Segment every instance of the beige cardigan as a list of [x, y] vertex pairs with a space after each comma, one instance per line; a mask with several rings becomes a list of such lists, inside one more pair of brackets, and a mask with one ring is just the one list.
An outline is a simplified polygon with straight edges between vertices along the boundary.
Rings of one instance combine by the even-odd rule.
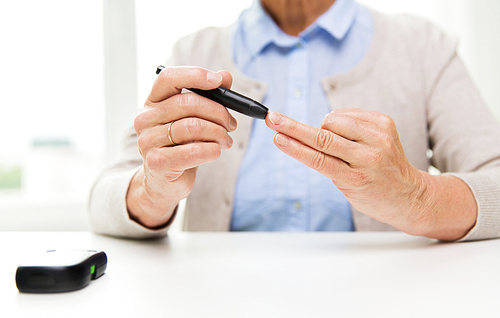
[[[374, 19], [374, 38], [366, 57], [353, 70], [322, 79], [322, 84], [331, 108], [355, 107], [379, 111], [394, 118], [407, 158], [416, 168], [427, 171], [431, 164], [444, 172], [449, 172], [462, 179], [469, 185], [475, 196], [479, 211], [476, 225], [463, 240], [491, 238], [500, 236], [500, 126], [484, 103], [456, 53], [456, 42], [425, 21], [407, 16], [387, 16], [372, 11]], [[225, 152], [214, 162], [199, 167], [194, 188], [187, 200], [184, 229], [190, 231], [228, 231], [233, 208], [234, 192], [238, 171], [247, 146], [253, 119], [234, 113], [239, 126], [232, 135], [233, 147]], [[125, 200], [128, 185], [133, 175], [143, 164], [137, 149], [137, 137], [132, 129], [126, 140], [124, 150], [119, 161], [100, 176], [92, 190], [89, 208], [92, 226], [95, 231], [111, 235], [141, 238], [166, 235], [168, 229], [148, 230], [128, 218]], [[234, 76], [232, 89], [261, 101], [266, 94], [266, 84], [248, 78], [240, 73], [233, 61], [231, 53], [231, 27], [206, 29], [186, 37], [176, 44], [167, 65], [197, 65], [213, 70], [227, 69]], [[356, 230], [369, 231], [396, 230], [391, 226], [381, 223], [353, 209], [353, 216]], [[430, 159], [428, 149], [432, 149], [433, 155]]]

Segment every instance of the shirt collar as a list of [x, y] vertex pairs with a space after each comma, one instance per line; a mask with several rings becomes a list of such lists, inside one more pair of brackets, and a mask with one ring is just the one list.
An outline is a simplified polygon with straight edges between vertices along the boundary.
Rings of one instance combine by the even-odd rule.
[[317, 24], [316, 25], [322, 28], [326, 31], [333, 37], [338, 40], [342, 40], [350, 29], [354, 22], [356, 18], [358, 11], [358, 7], [356, 3], [352, 0], [336, 0], [334, 4], [322, 15], [319, 17], [313, 25]]
[[257, 55], [261, 51], [270, 43], [272, 43], [278, 36], [281, 31], [269, 15], [262, 6], [259, 0], [254, 0], [251, 7], [245, 11], [243, 13], [240, 18], [240, 23], [243, 33], [245, 43], [251, 56]]
[[240, 18], [240, 23], [245, 39], [246, 45], [251, 56], [259, 54], [268, 44], [273, 43], [281, 47], [287, 47], [295, 45], [299, 41], [299, 37], [304, 38], [313, 33], [318, 27], [324, 30], [337, 40], [342, 40], [349, 30], [355, 20], [358, 10], [357, 4], [352, 0], [336, 0], [334, 4], [310, 26], [297, 37], [291, 36], [284, 33], [264, 9], [259, 0], [254, 0], [251, 7], [242, 14]]

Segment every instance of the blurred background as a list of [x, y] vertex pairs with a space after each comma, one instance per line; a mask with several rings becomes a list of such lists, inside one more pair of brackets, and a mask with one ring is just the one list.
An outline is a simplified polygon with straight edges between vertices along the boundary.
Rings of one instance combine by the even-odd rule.
[[[112, 162], [120, 147], [125, 129], [131, 125], [136, 113], [140, 110], [154, 80], [156, 66], [166, 60], [173, 44], [178, 38], [207, 26], [225, 26], [235, 21], [242, 10], [250, 6], [252, 0], [185, 0], [181, 1], [163, 0], [18, 0], [14, 1], [0, 0], [0, 230], [29, 230], [84, 231], [90, 229], [86, 211], [89, 192], [94, 180], [105, 167]], [[406, 13], [426, 18], [460, 40], [459, 52], [486, 101], [496, 116], [500, 119], [500, 39], [500, 0], [358, 0], [369, 7], [385, 13]]]

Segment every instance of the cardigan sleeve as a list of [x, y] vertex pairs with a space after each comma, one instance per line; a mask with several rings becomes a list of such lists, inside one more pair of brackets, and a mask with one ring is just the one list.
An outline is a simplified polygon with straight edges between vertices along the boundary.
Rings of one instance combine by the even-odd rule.
[[118, 160], [100, 175], [92, 188], [89, 200], [89, 213], [92, 230], [97, 233], [119, 237], [136, 238], [140, 239], [166, 236], [170, 223], [163, 228], [156, 230], [149, 229], [141, 225], [130, 218], [126, 204], [126, 197], [131, 179], [142, 168], [142, 158], [139, 154], [137, 146], [137, 137], [132, 128], [125, 139], [125, 143], [121, 154]]
[[490, 110], [485, 104], [462, 62], [454, 51], [450, 56], [448, 61], [440, 71], [431, 89], [427, 105], [430, 146], [433, 152], [432, 163], [443, 173], [452, 175], [461, 179], [469, 186], [473, 193], [478, 207], [478, 216], [474, 228], [460, 240], [474, 240], [494, 238], [500, 237], [500, 125]]

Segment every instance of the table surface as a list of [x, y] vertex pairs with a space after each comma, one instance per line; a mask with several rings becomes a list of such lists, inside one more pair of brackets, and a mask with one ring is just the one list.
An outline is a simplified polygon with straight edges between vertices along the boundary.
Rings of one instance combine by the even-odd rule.
[[[139, 241], [112, 238], [85, 232], [0, 232], [0, 239], [4, 248], [0, 269], [1, 317], [101, 317], [107, 315], [114, 317], [355, 317], [500, 317], [500, 240], [459, 243], [445, 243], [395, 232], [264, 233], [177, 233], [162, 239]], [[55, 294], [19, 294], [15, 284], [15, 271], [21, 259], [33, 253], [51, 249], [97, 249], [105, 251], [108, 257], [107, 273], [79, 291]]]

